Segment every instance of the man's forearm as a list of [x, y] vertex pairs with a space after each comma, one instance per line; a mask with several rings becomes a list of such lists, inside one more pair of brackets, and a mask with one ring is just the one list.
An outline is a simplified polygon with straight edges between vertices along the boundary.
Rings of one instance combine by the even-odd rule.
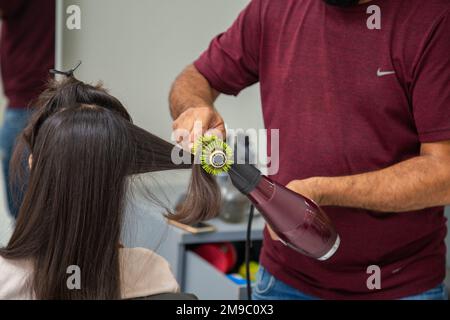
[[172, 118], [175, 119], [183, 112], [190, 108], [201, 107], [206, 107], [204, 106], [212, 107], [214, 102], [220, 94], [210, 86], [208, 82], [197, 70], [194, 65], [190, 65], [181, 73], [174, 83], [171, 90], [169, 100]]
[[400, 212], [417, 210], [429, 207], [450, 204], [450, 169], [449, 164], [432, 156], [425, 155], [410, 159], [382, 170], [350, 176], [328, 178], [324, 177], [315, 179], [316, 189], [320, 190], [319, 203], [324, 206], [328, 205], [359, 208], [383, 212]]

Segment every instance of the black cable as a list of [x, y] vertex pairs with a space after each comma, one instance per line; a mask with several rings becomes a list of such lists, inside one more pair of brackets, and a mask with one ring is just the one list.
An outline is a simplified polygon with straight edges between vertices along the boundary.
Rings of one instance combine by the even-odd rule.
[[251, 236], [252, 222], [254, 214], [254, 208], [253, 203], [250, 207], [250, 210], [248, 220], [246, 239], [245, 250], [245, 256], [246, 272], [247, 290], [248, 300], [252, 300], [252, 288], [251, 284], [250, 265], [250, 253], [252, 247]]

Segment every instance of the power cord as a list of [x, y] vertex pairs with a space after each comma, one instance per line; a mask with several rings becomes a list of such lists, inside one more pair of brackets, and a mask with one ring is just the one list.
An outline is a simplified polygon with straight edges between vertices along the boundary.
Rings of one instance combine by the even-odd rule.
[[250, 255], [252, 246], [251, 237], [252, 224], [254, 213], [254, 208], [253, 203], [250, 207], [250, 208], [247, 227], [246, 242], [245, 247], [245, 256], [246, 272], [247, 292], [248, 300], [252, 300], [252, 288], [251, 284], [250, 265]]

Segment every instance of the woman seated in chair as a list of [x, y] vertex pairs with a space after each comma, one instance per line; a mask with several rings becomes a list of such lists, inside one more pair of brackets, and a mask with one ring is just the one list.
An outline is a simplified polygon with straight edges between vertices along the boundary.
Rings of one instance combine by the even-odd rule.
[[25, 196], [13, 234], [7, 246], [0, 250], [0, 299], [129, 299], [179, 291], [178, 285], [167, 262], [153, 251], [141, 248], [123, 248], [120, 243], [126, 197], [133, 175], [154, 171], [194, 167], [192, 179], [185, 207], [171, 217], [185, 223], [209, 218], [217, 213], [221, 197], [213, 179], [196, 166], [189, 164], [175, 165], [170, 159], [174, 146], [132, 124], [129, 114], [120, 102], [101, 88], [85, 84], [75, 79], [71, 73], [62, 82], [52, 82], [47, 90], [41, 95], [36, 113], [19, 139], [12, 162], [14, 175], [19, 182], [24, 163], [28, 163], [30, 168]]

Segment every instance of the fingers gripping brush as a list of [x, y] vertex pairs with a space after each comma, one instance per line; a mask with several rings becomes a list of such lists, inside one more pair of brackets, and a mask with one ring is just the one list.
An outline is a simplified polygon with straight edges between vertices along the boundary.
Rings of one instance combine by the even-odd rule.
[[328, 217], [317, 204], [303, 196], [290, 190], [265, 176], [254, 166], [248, 163], [235, 163], [236, 155], [226, 143], [216, 137], [202, 137], [197, 143], [193, 151], [200, 152], [201, 165], [205, 171], [211, 174], [228, 173], [234, 186], [241, 192], [246, 195], [262, 215], [284, 245], [296, 251], [313, 258], [323, 261], [329, 259], [339, 247], [340, 239], [333, 225]]

